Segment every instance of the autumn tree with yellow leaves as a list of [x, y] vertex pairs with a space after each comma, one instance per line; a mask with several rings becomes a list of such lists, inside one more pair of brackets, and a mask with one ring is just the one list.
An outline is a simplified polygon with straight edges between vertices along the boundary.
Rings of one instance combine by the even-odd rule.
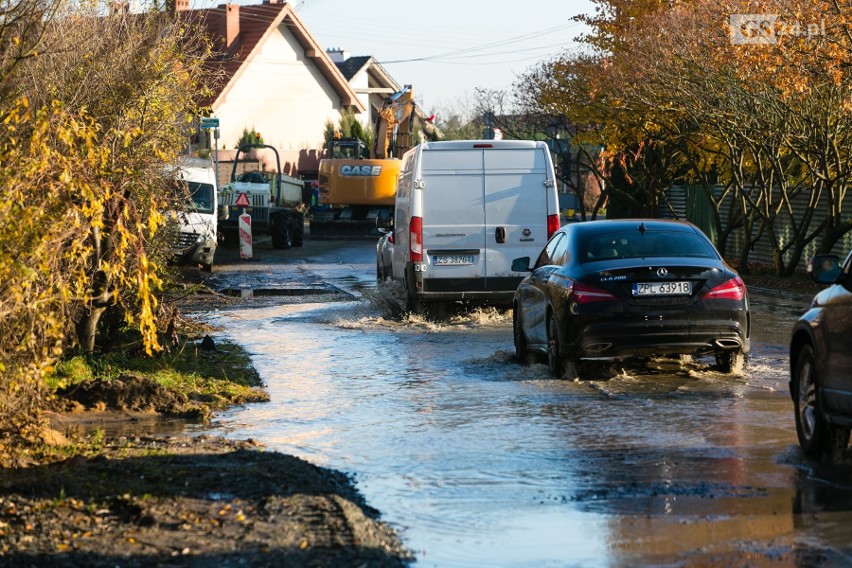
[[[652, 210], [664, 203], [665, 189], [674, 182], [701, 185], [715, 214], [716, 244], [724, 253], [728, 239], [736, 233], [742, 242], [740, 268], [747, 271], [749, 246], [759, 237], [771, 245], [778, 274], [791, 274], [809, 244], [816, 242], [820, 251], [828, 251], [852, 226], [841, 208], [852, 178], [852, 79], [850, 72], [852, 6], [836, 0], [728, 0], [642, 0], [595, 0], [595, 13], [581, 18], [592, 29], [585, 39], [593, 49], [590, 55], [565, 54], [530, 73], [521, 94], [527, 105], [544, 107], [577, 125], [580, 143], [599, 143], [610, 162], [610, 192], [620, 189], [651, 205]], [[816, 211], [824, 212], [824, 221], [816, 222]], [[749, 22], [754, 13], [765, 21]]]
[[0, 363], [0, 449], [35, 438], [39, 423], [38, 412], [47, 398], [43, 378], [63, 355], [79, 350], [91, 352], [99, 348], [107, 327], [118, 323], [137, 330], [142, 347], [150, 354], [158, 352], [158, 295], [165, 274], [162, 238], [166, 200], [163, 165], [173, 163], [186, 145], [204, 90], [200, 83], [209, 49], [201, 33], [190, 24], [177, 22], [172, 15], [156, 10], [138, 15], [95, 4], [23, 0], [0, 12], [0, 163]]

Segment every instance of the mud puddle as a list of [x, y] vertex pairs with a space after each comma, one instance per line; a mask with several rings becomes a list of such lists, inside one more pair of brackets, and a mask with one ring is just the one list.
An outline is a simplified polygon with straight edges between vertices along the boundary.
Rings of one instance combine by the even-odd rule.
[[403, 313], [398, 290], [385, 286], [372, 288], [360, 279], [349, 289], [361, 295], [359, 301], [272, 306], [217, 315], [229, 335], [253, 353], [257, 369], [266, 380], [272, 402], [235, 409], [216, 420], [214, 433], [238, 438], [253, 437], [273, 449], [355, 474], [358, 486], [418, 555], [418, 566], [545, 565], [595, 565], [697, 562], [722, 566], [749, 556], [789, 564], [791, 549], [812, 550], [815, 530], [801, 528], [801, 513], [792, 505], [801, 494], [802, 478], [809, 478], [795, 444], [780, 329], [796, 315], [794, 308], [779, 308], [759, 325], [748, 366], [736, 375], [718, 374], [704, 358], [653, 359], [640, 363], [598, 365], [577, 380], [553, 379], [543, 363], [521, 364], [513, 357], [510, 311], [459, 307], [437, 318]]

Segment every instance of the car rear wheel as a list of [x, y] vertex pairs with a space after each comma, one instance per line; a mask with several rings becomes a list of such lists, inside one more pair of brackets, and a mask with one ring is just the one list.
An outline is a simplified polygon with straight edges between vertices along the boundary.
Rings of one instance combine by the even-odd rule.
[[798, 439], [803, 450], [809, 457], [833, 457], [839, 455], [849, 445], [850, 429], [833, 425], [824, 419], [817, 390], [819, 380], [817, 374], [813, 349], [810, 345], [805, 345], [800, 349], [792, 380], [792, 386], [795, 409], [795, 420]]
[[527, 362], [528, 354], [528, 350], [527, 341], [523, 331], [523, 324], [520, 312], [520, 306], [516, 305], [513, 309], [513, 328], [515, 352], [517, 360], [524, 364]]
[[561, 377], [563, 364], [560, 352], [558, 326], [554, 317], [550, 316], [548, 320], [547, 337], [547, 357], [549, 370], [554, 376]]
[[740, 349], [736, 349], [715, 354], [716, 366], [720, 372], [728, 374], [729, 373], [738, 373], [744, 370], [746, 358], [745, 354]]
[[562, 350], [559, 332], [559, 326], [552, 314], [547, 319], [547, 365], [551, 372], [556, 378], [563, 379], [574, 379], [578, 378], [577, 369], [577, 363], [573, 357], [568, 357]]
[[412, 313], [419, 314], [421, 309], [421, 305], [407, 278], [406, 277], [405, 283], [406, 307], [406, 311]]

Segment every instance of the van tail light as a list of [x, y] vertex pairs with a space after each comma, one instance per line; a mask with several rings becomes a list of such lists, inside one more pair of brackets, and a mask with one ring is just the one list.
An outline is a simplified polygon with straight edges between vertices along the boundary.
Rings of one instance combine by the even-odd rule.
[[552, 236], [560, 227], [560, 222], [558, 214], [553, 214], [547, 216], [547, 239], [549, 240]]
[[744, 299], [746, 288], [741, 278], [736, 277], [716, 286], [704, 295], [703, 299], [726, 299], [739, 301]]
[[570, 294], [574, 302], [578, 304], [587, 304], [595, 302], [610, 301], [618, 301], [618, 298], [604, 289], [578, 282], [575, 281], [571, 288]]
[[422, 234], [422, 217], [411, 217], [410, 226], [410, 233], [409, 237], [410, 249], [410, 261], [419, 263], [423, 261]]

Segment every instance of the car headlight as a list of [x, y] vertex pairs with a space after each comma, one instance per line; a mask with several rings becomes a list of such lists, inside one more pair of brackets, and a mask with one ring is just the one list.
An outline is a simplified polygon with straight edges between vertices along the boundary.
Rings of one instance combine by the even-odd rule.
[[199, 234], [196, 239], [195, 242], [197, 244], [202, 244], [204, 241], [204, 236], [203, 234]]

